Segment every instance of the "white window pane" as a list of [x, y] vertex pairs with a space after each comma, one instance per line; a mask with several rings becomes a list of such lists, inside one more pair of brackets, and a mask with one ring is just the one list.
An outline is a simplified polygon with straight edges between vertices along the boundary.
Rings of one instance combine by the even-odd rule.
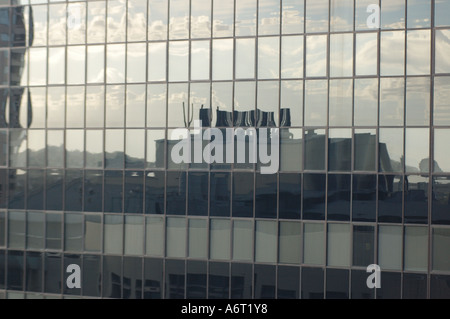
[[350, 266], [351, 256], [351, 230], [350, 225], [346, 224], [328, 224], [328, 237], [327, 241], [328, 243], [327, 262], [329, 266], [348, 267]]
[[378, 249], [379, 253], [378, 258], [378, 262], [382, 270], [401, 270], [402, 258], [402, 226], [380, 226], [379, 228]]
[[211, 219], [210, 240], [210, 259], [221, 259], [226, 260], [230, 259], [230, 220]]

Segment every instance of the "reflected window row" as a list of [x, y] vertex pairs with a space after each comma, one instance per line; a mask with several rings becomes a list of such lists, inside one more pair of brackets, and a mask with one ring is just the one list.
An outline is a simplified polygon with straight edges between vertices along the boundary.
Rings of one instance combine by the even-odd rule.
[[[44, 85], [113, 83], [172, 82], [211, 80], [217, 81], [239, 79], [276, 79], [328, 77], [334, 78], [358, 76], [382, 76], [403, 76], [429, 75], [432, 71], [431, 54], [431, 30], [417, 30], [413, 31], [382, 31], [378, 40], [378, 33], [368, 33], [296, 36], [271, 37], [232, 39], [216, 39], [212, 41], [182, 41], [97, 45], [1, 50], [0, 59], [6, 65], [10, 64], [10, 72], [0, 74], [0, 85], [26, 85], [35, 86]], [[435, 31], [435, 74], [450, 73], [450, 61], [447, 55], [450, 44], [450, 29], [444, 29]], [[378, 54], [378, 41], [380, 41], [380, 54]]]
[[[401, 176], [389, 175], [309, 174], [283, 173], [276, 175], [264, 175], [242, 172], [166, 172], [112, 171], [73, 171], [47, 170], [10, 170], [8, 177], [5, 170], [0, 170], [3, 185], [10, 185], [8, 191], [2, 193], [0, 200], [1, 208], [33, 210], [103, 212], [121, 214], [153, 214], [230, 217], [281, 219], [327, 220], [344, 221], [427, 224], [430, 216], [433, 224], [450, 224], [449, 208], [450, 184], [448, 176], [434, 177], [431, 187], [432, 195], [429, 194], [429, 178], [418, 175]], [[432, 207], [431, 212], [427, 209], [431, 200]]]
[[[219, 0], [158, 0], [154, 1], [140, 0], [127, 1], [123, 0], [68, 3], [52, 3], [48, 5], [35, 5], [46, 1], [31, 2], [32, 6], [25, 0], [12, 3], [17, 6], [10, 9], [4, 6], [0, 10], [4, 21], [12, 21], [11, 27], [1, 31], [6, 35], [2, 41], [15, 46], [57, 44], [68, 44], [113, 42], [199, 38], [266, 35], [327, 32], [370, 30], [371, 26], [367, 21], [374, 18], [368, 6], [381, 4], [380, 16], [376, 17], [382, 30], [396, 29], [431, 28], [432, 2], [424, 0], [409, 1], [406, 9], [406, 0], [397, 0], [387, 3], [365, 0], [303, 0], [299, 1], [291, 0], [284, 1], [276, 0], [239, 0], [235, 2], [223, 3]], [[446, 14], [450, 9], [450, 5], [444, 0], [438, 0], [434, 2], [434, 27], [450, 26], [450, 20]]]
[[[254, 298], [261, 299], [371, 299], [375, 298], [374, 290], [368, 289], [366, 283], [367, 275], [366, 270], [285, 266], [239, 263], [171, 260], [167, 259], [89, 255], [49, 253], [10, 251], [0, 251], [0, 289], [7, 289], [7, 292], [0, 290], [0, 298], [28, 299], [39, 298], [66, 298], [93, 297], [135, 299], [246, 299]], [[449, 298], [450, 292], [447, 284], [449, 275], [431, 275], [429, 284], [427, 274], [413, 273], [404, 273], [383, 271], [381, 289], [376, 290], [376, 299], [427, 299], [428, 283], [430, 287], [430, 298]], [[62, 279], [66, 274], [63, 270], [68, 265], [74, 263], [80, 265], [87, 276], [83, 276], [81, 289], [68, 289]], [[6, 281], [5, 276], [6, 271], [8, 276]]]

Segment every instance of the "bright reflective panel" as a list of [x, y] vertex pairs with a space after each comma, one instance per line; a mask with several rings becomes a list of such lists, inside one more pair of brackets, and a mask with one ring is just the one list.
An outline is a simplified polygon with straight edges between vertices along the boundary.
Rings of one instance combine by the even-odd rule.
[[279, 78], [279, 46], [280, 37], [266, 37], [258, 39], [258, 79], [275, 79]]
[[354, 86], [354, 126], [376, 126], [378, 122], [378, 79], [355, 79]]
[[330, 15], [331, 31], [353, 31], [353, 0], [332, 0], [331, 2]]
[[79, 128], [84, 127], [85, 117], [85, 92], [84, 87], [67, 87], [66, 92], [67, 96], [66, 117], [66, 128]]
[[170, 9], [169, 38], [172, 39], [185, 39], [189, 37], [189, 0], [169, 0], [170, 5]]
[[190, 23], [191, 31], [191, 38], [207, 38], [211, 36], [211, 0], [191, 0], [191, 19]]
[[86, 130], [86, 152], [85, 156], [86, 160], [86, 168], [103, 168], [103, 131], [99, 130]]
[[353, 76], [353, 34], [332, 34], [330, 40], [330, 76], [334, 77]]
[[86, 59], [85, 55], [86, 51], [85, 50], [85, 46], [72, 46], [67, 48], [67, 84], [81, 84], [85, 83], [85, 67]]
[[124, 130], [120, 129], [111, 129], [109, 130], [105, 130], [105, 168], [123, 168], [124, 162]]
[[327, 80], [316, 80], [312, 81], [310, 80], [305, 82], [305, 126], [327, 126]]
[[138, 127], [142, 128], [145, 127], [145, 113], [146, 89], [145, 85], [128, 85], [126, 88], [126, 127]]
[[235, 17], [235, 36], [250, 36], [256, 34], [256, 28], [257, 0], [236, 0]]
[[320, 35], [316, 36], [307, 36], [306, 43], [306, 77], [318, 77], [327, 75], [327, 35]]
[[166, 127], [166, 119], [167, 87], [165, 84], [158, 84], [154, 85], [147, 85], [147, 127]]
[[329, 126], [352, 126], [352, 106], [353, 86], [353, 82], [351, 79], [347, 80], [330, 80], [329, 95]]
[[166, 80], [166, 67], [167, 69], [166, 60], [166, 47], [167, 47], [166, 43], [148, 43], [148, 81], [162, 81]]
[[328, 15], [329, 7], [328, 9], [329, 0], [306, 0], [306, 32], [310, 33], [313, 32], [328, 32]]
[[447, 145], [448, 145], [448, 140], [450, 131], [447, 129], [435, 129], [434, 134], [434, 172], [450, 172], [450, 165], [449, 160], [450, 150]]
[[450, 4], [448, 1], [444, 0], [436, 0], [435, 3], [435, 25], [438, 26], [450, 26], [450, 22], [448, 14], [447, 14], [450, 10]]
[[136, 0], [134, 1], [128, 1], [127, 14], [128, 14], [127, 21], [127, 41], [146, 41], [147, 13], [147, 0]]
[[86, 86], [86, 127], [103, 127], [104, 123], [105, 102], [104, 100], [105, 88], [102, 86]]
[[[278, 112], [279, 96], [279, 83], [274, 81], [267, 81], [261, 82], [261, 80], [258, 84], [257, 106], [257, 110], [264, 112], [263, 114], [257, 113], [256, 121], [257, 126], [278, 126], [279, 120]], [[267, 122], [265, 117], [264, 113], [268, 114], [267, 115]]]
[[436, 58], [435, 65], [435, 73], [450, 73], [450, 59], [447, 53], [449, 52], [450, 48], [450, 30], [436, 30], [436, 47], [435, 60]]
[[48, 55], [48, 84], [65, 84], [65, 47], [57, 48], [49, 48]]
[[65, 110], [65, 98], [66, 96], [64, 87], [49, 87], [47, 93], [47, 128], [64, 128]]
[[191, 41], [191, 80], [208, 80], [210, 77], [210, 72], [209, 68], [210, 64], [210, 41]]
[[213, 37], [228, 37], [233, 35], [234, 25], [234, 2], [228, 1], [217, 0], [213, 0]]
[[231, 39], [225, 39], [221, 40], [213, 40], [212, 67], [212, 76], [213, 80], [229, 80], [233, 79], [233, 51], [234, 41]]
[[304, 36], [286, 36], [282, 38], [282, 46], [281, 50], [282, 54], [281, 61], [281, 78], [303, 78], [303, 46]]
[[258, 17], [259, 21], [258, 32], [259, 35], [278, 34], [280, 30], [279, 24], [280, 22], [280, 1], [276, 0], [259, 0], [259, 4]]
[[359, 33], [361, 34], [356, 34], [356, 38], [355, 65], [356, 63], [355, 72], [356, 75], [375, 75], [379, 72], [377, 71], [378, 55], [378, 37], [377, 33]]
[[125, 44], [118, 44], [116, 45], [107, 45], [106, 64], [106, 77], [107, 83], [121, 83], [125, 81]]
[[144, 168], [145, 150], [145, 129], [130, 129], [126, 131], [126, 138], [125, 161], [125, 168]]
[[98, 43], [105, 42], [106, 12], [106, 2], [100, 1], [96, 2], [87, 2], [88, 9], [87, 10], [87, 43]]
[[425, 126], [429, 125], [430, 121], [430, 78], [426, 77], [426, 78], [415, 77], [413, 78], [408, 78], [406, 84], [407, 89], [406, 94], [406, 126]]
[[407, 31], [407, 65], [406, 67], [407, 75], [413, 75], [430, 74], [431, 40], [431, 34], [429, 30], [421, 30], [417, 31]]
[[[47, 48], [31, 48], [29, 55], [30, 56], [29, 63], [29, 85], [46, 85], [47, 63]], [[76, 63], [76, 61], [70, 60], [68, 61]], [[69, 80], [68, 83], [72, 83]], [[73, 48], [71, 48], [72, 53]]]
[[124, 42], [126, 38], [126, 21], [127, 23], [126, 15], [127, 9], [125, 0], [112, 0], [107, 2], [107, 42]]
[[111, 85], [106, 87], [106, 106], [105, 127], [116, 127], [120, 128], [124, 126], [125, 108], [125, 85]]
[[405, 160], [406, 172], [429, 172], [429, 138], [430, 130], [427, 128], [406, 128], [405, 153]]
[[303, 125], [303, 81], [281, 81], [281, 94], [280, 117], [280, 126], [290, 126], [297, 127]]
[[47, 131], [47, 166], [52, 167], [64, 167], [64, 132], [61, 130], [56, 130], [54, 131]]
[[426, 0], [407, 0], [407, 28], [421, 28], [430, 27], [431, 21], [431, 5], [430, 1]]
[[51, 4], [48, 8], [48, 14], [49, 18], [48, 27], [48, 45], [56, 45], [65, 44], [66, 34], [66, 4]]
[[66, 141], [65, 145], [66, 151], [66, 167], [71, 168], [82, 168], [84, 164], [83, 156], [84, 146], [84, 130], [66, 130]]
[[381, 1], [381, 25], [382, 29], [400, 29], [405, 27], [405, 0], [391, 0], [389, 1]]
[[380, 78], [380, 117], [379, 126], [403, 126], [404, 122], [404, 78]]
[[236, 39], [236, 43], [235, 72], [235, 79], [248, 78], [255, 78], [255, 39]]
[[168, 15], [168, 0], [153, 0], [148, 2], [148, 40], [163, 40], [167, 39], [167, 29], [168, 21], [167, 23]]
[[381, 75], [385, 76], [394, 75], [404, 75], [404, 63], [405, 37], [405, 33], [402, 31], [395, 31], [391, 32], [381, 32], [381, 42], [380, 71]]
[[181, 127], [188, 127], [191, 118], [189, 112], [190, 108], [188, 104], [188, 84], [169, 84], [168, 103], [168, 127], [172, 127], [176, 128]]
[[324, 265], [325, 261], [325, 255], [324, 253], [325, 247], [324, 224], [304, 223], [303, 236], [303, 263], [311, 265]]
[[283, 0], [282, 3], [282, 33], [285, 34], [298, 33], [302, 33], [304, 28], [304, 0]]
[[189, 41], [179, 41], [175, 42], [169, 42], [169, 81], [173, 82], [178, 81], [188, 81], [189, 72], [188, 74], [189, 66]]
[[101, 46], [88, 46], [87, 51], [87, 83], [100, 83], [104, 82], [105, 72], [104, 60], [105, 56], [105, 48], [102, 44]]
[[129, 43], [127, 46], [127, 83], [146, 82], [146, 50], [147, 46], [145, 43], [133, 44]]

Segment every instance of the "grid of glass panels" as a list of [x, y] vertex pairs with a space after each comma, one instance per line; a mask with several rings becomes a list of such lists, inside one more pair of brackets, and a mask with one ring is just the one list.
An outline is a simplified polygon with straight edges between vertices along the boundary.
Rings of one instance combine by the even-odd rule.
[[[367, 27], [367, 6], [378, 1], [358, 0], [133, 0], [85, 1], [5, 0], [0, 2], [0, 145], [0, 296], [19, 297], [26, 292], [35, 297], [49, 294], [134, 298], [287, 298], [448, 297], [449, 256], [446, 248], [450, 237], [450, 166], [446, 141], [450, 135], [449, 105], [450, 85], [450, 25], [448, 0], [381, 1], [380, 29]], [[170, 134], [177, 128], [193, 128], [196, 119], [205, 127], [267, 127], [280, 129], [279, 173], [261, 176], [259, 164], [175, 164], [170, 155], [176, 141]], [[64, 266], [73, 263], [82, 265], [87, 287], [76, 291], [64, 287]], [[383, 290], [367, 291], [365, 266], [377, 262], [383, 270]], [[107, 275], [98, 287], [87, 284], [100, 272]]]

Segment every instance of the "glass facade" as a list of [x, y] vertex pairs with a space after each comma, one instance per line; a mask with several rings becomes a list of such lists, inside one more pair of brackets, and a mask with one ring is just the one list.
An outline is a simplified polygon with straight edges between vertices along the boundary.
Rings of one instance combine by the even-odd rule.
[[[446, 141], [450, 136], [450, 1], [444, 0], [141, 0], [0, 0], [0, 298], [220, 298], [330, 298], [450, 298], [450, 152]], [[178, 128], [194, 128], [198, 120], [204, 129], [265, 128], [279, 132], [279, 171], [275, 174], [261, 174], [261, 161], [179, 163], [171, 156], [179, 140], [174, 134]], [[366, 267], [371, 264], [381, 265], [382, 289], [368, 290]], [[79, 264], [82, 274], [81, 289], [66, 287], [67, 265]], [[380, 5], [380, 28], [369, 28], [367, 6]]]

